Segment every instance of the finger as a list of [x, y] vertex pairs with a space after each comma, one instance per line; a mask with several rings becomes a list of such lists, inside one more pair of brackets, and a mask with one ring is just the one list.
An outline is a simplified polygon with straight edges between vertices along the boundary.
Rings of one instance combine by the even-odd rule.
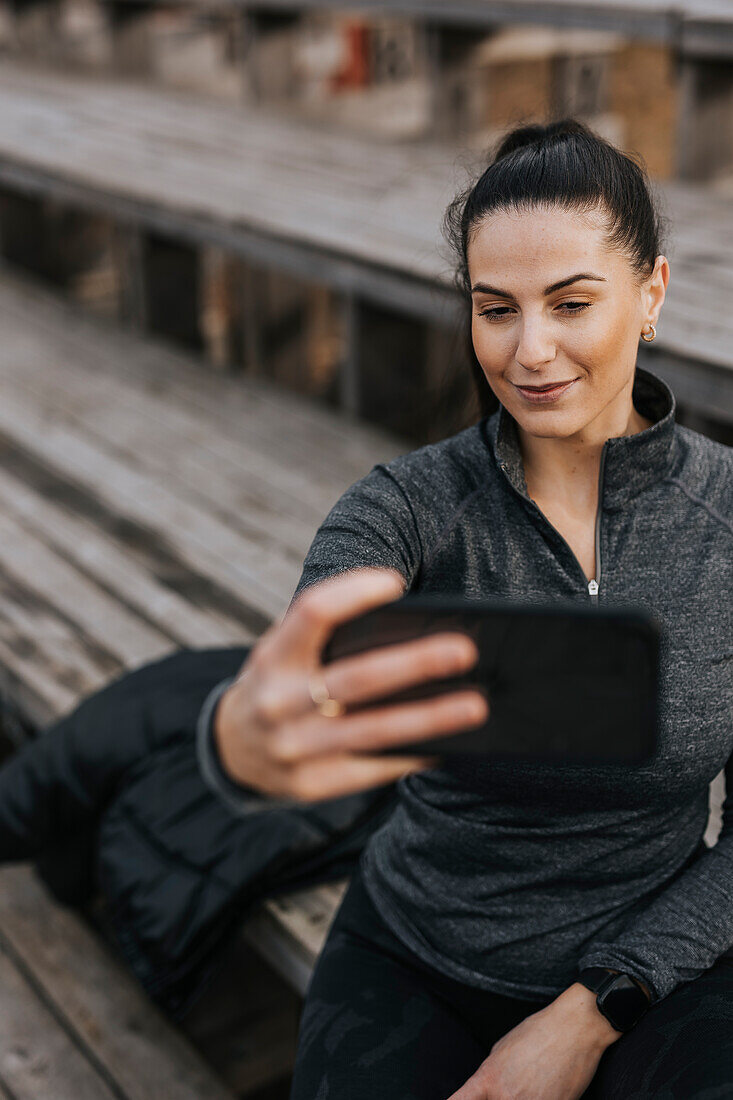
[[[403, 687], [422, 682], [427, 678], [455, 675], [471, 667], [479, 657], [475, 643], [466, 635], [454, 631], [394, 646], [380, 647], [367, 653], [334, 661], [316, 670], [329, 695], [346, 706], [389, 694]], [[286, 667], [280, 674], [270, 674], [258, 693], [258, 714], [265, 725], [273, 726], [295, 716], [314, 711], [314, 702], [310, 692], [310, 674]]]
[[316, 711], [292, 722], [282, 724], [272, 732], [269, 744], [270, 753], [281, 763], [297, 763], [305, 758], [333, 753], [378, 750], [461, 730], [483, 724], [490, 709], [486, 697], [478, 690], [443, 693], [428, 700], [371, 708], [367, 711], [326, 718]]
[[398, 644], [381, 646], [360, 654], [332, 661], [320, 669], [330, 695], [346, 705], [350, 705], [389, 695], [401, 689], [421, 683], [428, 679], [457, 675], [475, 665], [479, 655], [476, 645], [469, 636], [458, 632], [446, 632]]
[[314, 711], [314, 701], [310, 691], [311, 677], [315, 675], [326, 688], [328, 695], [346, 707], [391, 694], [401, 688], [421, 683], [430, 678], [447, 677], [466, 671], [476, 663], [479, 655], [476, 645], [468, 635], [454, 631], [397, 645], [379, 647], [366, 653], [334, 661], [309, 672], [305, 675], [288, 673], [278, 679], [276, 709], [279, 720]]
[[280, 626], [277, 639], [277, 650], [283, 660], [293, 659], [310, 663], [319, 662], [322, 649], [337, 625], [380, 605], [397, 599], [405, 592], [405, 578], [394, 569], [369, 567], [349, 570], [324, 580], [303, 591], [291, 604]]
[[304, 762], [289, 776], [288, 791], [294, 797], [308, 801], [316, 801], [343, 796], [394, 782], [406, 775], [433, 766], [438, 762], [438, 758], [412, 756], [380, 758], [345, 753]]

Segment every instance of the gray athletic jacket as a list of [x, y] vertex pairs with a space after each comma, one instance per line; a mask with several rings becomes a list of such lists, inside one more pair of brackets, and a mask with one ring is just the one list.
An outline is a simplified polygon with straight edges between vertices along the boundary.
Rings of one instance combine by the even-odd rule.
[[[424, 961], [461, 982], [529, 1000], [557, 995], [577, 978], [579, 968], [596, 965], [618, 968], [645, 981], [658, 1001], [733, 949], [733, 450], [676, 423], [674, 394], [660, 378], [637, 366], [633, 394], [635, 408], [654, 423], [636, 435], [609, 439], [603, 447], [600, 478], [601, 505], [596, 531], [597, 593], [569, 546], [528, 495], [514, 419], [503, 409], [451, 437], [376, 465], [341, 496], [316, 532], [293, 598], [313, 582], [357, 566], [391, 566], [403, 573], [409, 591], [539, 601], [557, 597], [643, 605], [662, 623], [660, 749], [652, 763], [627, 770], [609, 765], [564, 768], [558, 765], [494, 762], [462, 756], [397, 781], [397, 808], [369, 840], [360, 859], [366, 885], [379, 911], [397, 935]], [[707, 825], [709, 783], [727, 765], [727, 791], [722, 834], [710, 850], [702, 839]], [[205, 773], [215, 785], [217, 773], [201, 750]]]

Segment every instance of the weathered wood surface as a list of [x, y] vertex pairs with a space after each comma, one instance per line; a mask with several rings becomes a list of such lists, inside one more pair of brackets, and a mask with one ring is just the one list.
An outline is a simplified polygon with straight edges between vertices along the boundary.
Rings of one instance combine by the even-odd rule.
[[287, 607], [315, 530], [342, 491], [375, 463], [408, 448], [393, 438], [275, 390], [265, 382], [208, 373], [190, 360], [84, 317], [30, 286], [0, 278], [0, 322], [4, 336], [0, 353], [0, 577], [3, 615], [0, 619], [0, 663], [35, 696], [32, 718], [47, 721], [114, 674], [182, 646], [249, 643]]
[[348, 879], [319, 887], [266, 900], [258, 911], [251, 916], [243, 927], [243, 935], [296, 990], [305, 994], [312, 971], [338, 907], [348, 884]]
[[[361, 294], [388, 297], [388, 304], [434, 317], [458, 307], [451, 290], [452, 263], [439, 231], [445, 206], [476, 165], [476, 155], [428, 143], [401, 147], [291, 120], [278, 113], [204, 102], [193, 96], [111, 80], [35, 71], [3, 60], [0, 64], [0, 180], [39, 193], [60, 195], [141, 224], [224, 244], [258, 259], [290, 267]], [[667, 253], [673, 271], [652, 352], [672, 354], [690, 364], [733, 372], [733, 201], [707, 187], [670, 183], [658, 186], [672, 229]]]
[[[0, 686], [37, 723], [53, 719], [115, 675], [182, 646], [247, 644], [286, 609], [316, 528], [345, 488], [373, 466], [409, 448], [398, 439], [246, 376], [232, 377], [209, 371], [183, 355], [84, 316], [32, 284], [0, 275], [0, 565]], [[298, 903], [286, 897], [267, 902], [244, 929], [251, 943], [257, 927], [266, 955], [301, 992], [338, 903], [338, 884], [305, 892]]]
[[143, 995], [128, 972], [74, 915], [51, 902], [27, 866], [0, 867], [0, 1089], [17, 1100], [175, 1100], [233, 1100], [233, 1093], [223, 1086], [184, 1037], [168, 1023]]

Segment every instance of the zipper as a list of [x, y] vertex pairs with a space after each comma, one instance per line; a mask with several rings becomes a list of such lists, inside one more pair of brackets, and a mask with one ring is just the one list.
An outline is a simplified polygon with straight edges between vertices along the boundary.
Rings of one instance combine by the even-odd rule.
[[601, 527], [603, 492], [603, 476], [608, 444], [606, 440], [603, 446], [600, 460], [598, 490], [598, 500], [594, 534], [595, 550], [595, 578], [588, 581], [588, 590], [593, 602], [598, 603], [599, 595], [599, 588], [601, 577], [601, 556], [600, 552], [601, 542]]
[[566, 546], [570, 554], [575, 561], [583, 578], [583, 582], [589, 594], [592, 603], [597, 604], [599, 599], [599, 587], [601, 576], [601, 563], [600, 546], [603, 478], [607, 446], [607, 441], [603, 446], [601, 456], [599, 472], [598, 493], [598, 502], [594, 533], [595, 563], [595, 578], [587, 580], [585, 573], [577, 557], [567, 541], [528, 495], [516, 489], [506, 473], [506, 463], [500, 462], [500, 468], [504, 473], [512, 489], [528, 502], [538, 515], [557, 535]]

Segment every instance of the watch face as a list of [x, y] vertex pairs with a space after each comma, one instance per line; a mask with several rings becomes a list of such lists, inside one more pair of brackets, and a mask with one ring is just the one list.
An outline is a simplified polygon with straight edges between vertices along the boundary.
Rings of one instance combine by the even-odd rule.
[[598, 996], [598, 1005], [616, 1030], [625, 1031], [632, 1027], [641, 1017], [649, 1006], [649, 1002], [643, 990], [628, 976], [619, 974], [610, 987]]

